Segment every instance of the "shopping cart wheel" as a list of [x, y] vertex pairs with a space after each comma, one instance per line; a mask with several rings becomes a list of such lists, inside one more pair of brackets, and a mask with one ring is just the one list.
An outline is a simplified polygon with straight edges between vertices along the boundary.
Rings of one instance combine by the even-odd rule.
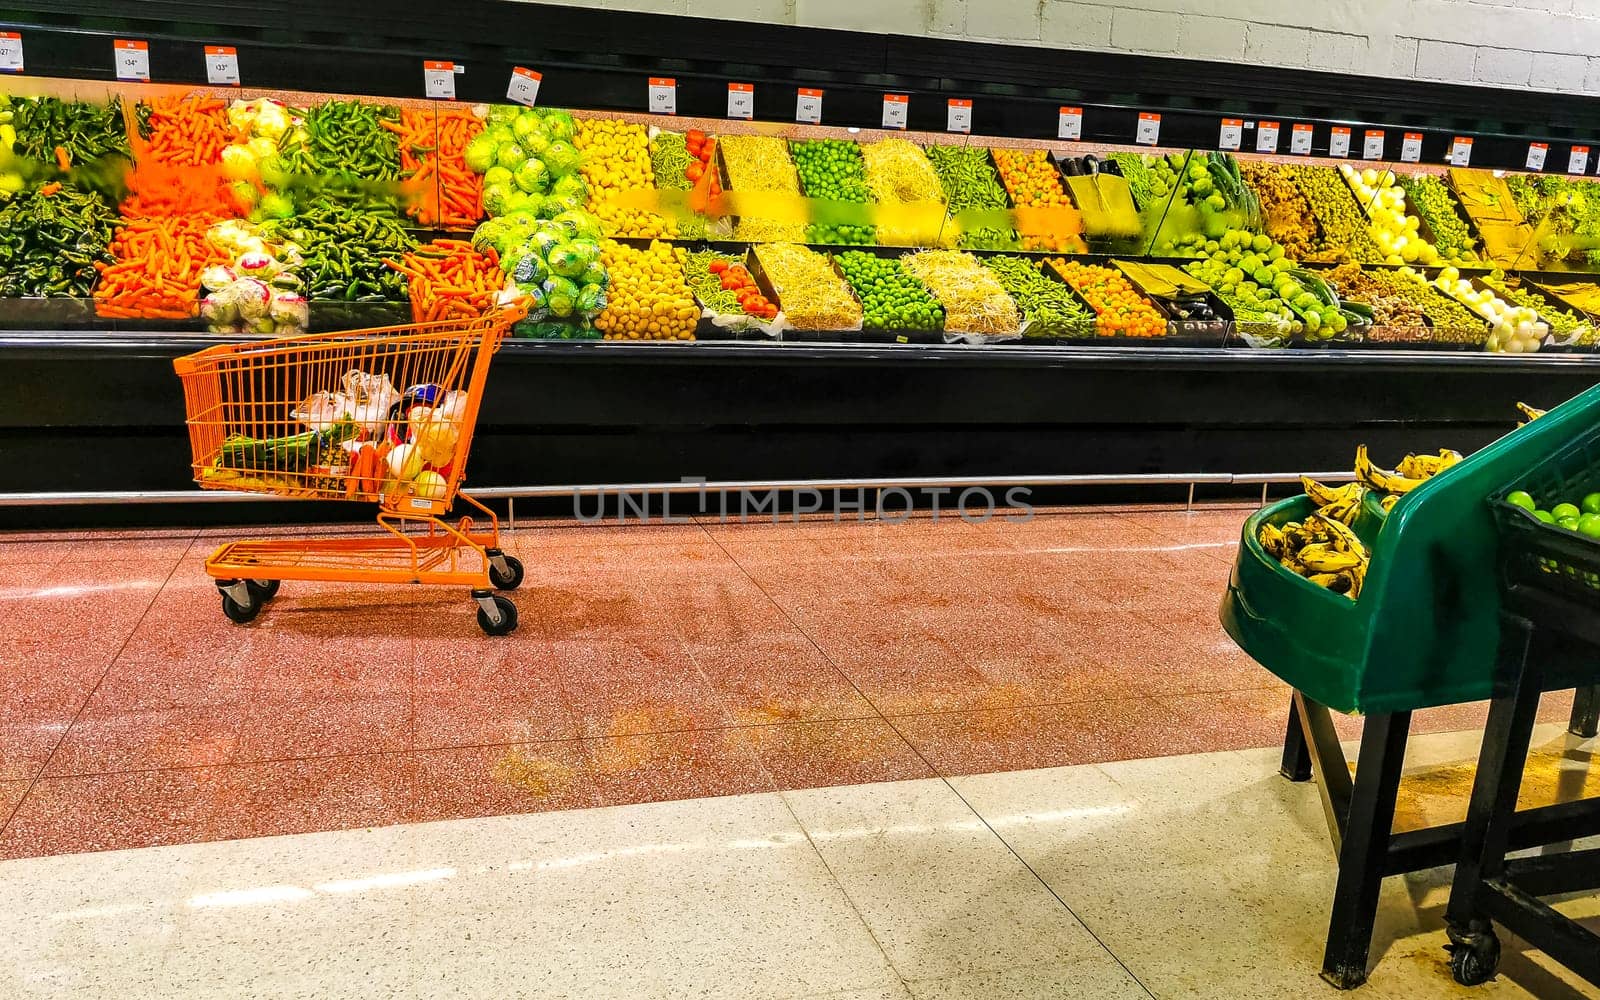
[[1451, 929], [1449, 933], [1452, 943], [1446, 947], [1451, 953], [1451, 974], [1459, 984], [1466, 986], [1477, 986], [1489, 981], [1496, 974], [1501, 956], [1501, 944], [1491, 926], [1477, 932], [1459, 933]]
[[513, 556], [506, 555], [499, 549], [487, 549], [486, 553], [489, 561], [489, 579], [496, 589], [504, 591], [511, 591], [519, 587], [524, 578], [524, 567], [520, 560]]
[[510, 599], [487, 591], [474, 591], [473, 596], [479, 607], [477, 617], [478, 623], [485, 633], [492, 636], [506, 635], [516, 628], [518, 623], [516, 606]]
[[281, 584], [280, 580], [273, 579], [264, 581], [252, 580], [246, 581], [250, 592], [258, 604], [267, 602], [273, 599], [278, 592]]
[[261, 603], [253, 595], [242, 603], [234, 599], [234, 595], [222, 589], [222, 614], [227, 614], [227, 618], [237, 626], [253, 621], [261, 612]]

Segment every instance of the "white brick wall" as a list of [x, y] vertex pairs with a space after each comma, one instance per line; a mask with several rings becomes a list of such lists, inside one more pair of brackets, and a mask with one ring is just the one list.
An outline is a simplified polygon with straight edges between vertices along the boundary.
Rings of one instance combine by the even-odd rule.
[[1282, 0], [542, 0], [579, 6], [662, 12], [891, 33], [988, 40], [1056, 48], [1145, 53], [1458, 83], [1600, 95], [1600, 47], [1600, 0], [1322, 0], [1287, 3]]

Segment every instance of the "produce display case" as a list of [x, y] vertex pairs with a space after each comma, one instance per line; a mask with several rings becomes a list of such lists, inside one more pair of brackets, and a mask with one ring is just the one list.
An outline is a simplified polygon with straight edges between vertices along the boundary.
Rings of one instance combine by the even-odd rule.
[[[522, 195], [550, 196], [526, 147], [472, 168], [467, 148], [494, 121], [515, 125], [503, 78], [517, 65], [544, 72], [535, 106], [629, 127], [645, 157], [579, 156], [576, 173], [632, 213], [660, 215], [672, 260], [712, 250], [744, 258], [763, 241], [735, 238], [740, 190], [684, 177], [684, 153], [656, 168], [658, 136], [772, 137], [782, 146], [820, 138], [860, 146], [898, 137], [919, 148], [953, 148], [992, 168], [996, 150], [1022, 151], [1046, 164], [1084, 245], [1126, 261], [1189, 267], [1198, 258], [1157, 256], [1162, 221], [1177, 235], [1206, 235], [1176, 191], [1142, 210], [1137, 238], [1096, 224], [1104, 195], [1080, 182], [1092, 156], [1121, 204], [1118, 157], [1174, 155], [1184, 168], [1217, 148], [1216, 120], [1240, 99], [1292, 120], [1317, 99], [1310, 155], [1231, 153], [1222, 162], [1296, 169], [1333, 182], [1343, 217], [1360, 213], [1326, 145], [1333, 126], [1388, 127], [1395, 116], [1424, 116], [1422, 162], [1360, 165], [1448, 178], [1449, 135], [1488, 105], [1481, 92], [1284, 71], [1167, 60], [566, 8], [463, 0], [447, 23], [412, 0], [398, 0], [383, 51], [340, 42], [370, 33], [370, 10], [347, 0], [329, 0], [313, 31], [257, 9], [212, 7], [209, 33], [89, 0], [78, 11], [16, 24], [28, 48], [27, 73], [5, 78], [5, 94], [123, 102], [135, 123], [166, 102], [221, 99], [224, 147], [263, 137], [234, 134], [230, 106], [269, 97], [304, 115], [335, 101], [398, 109], [399, 182], [378, 178], [359, 160], [344, 171], [366, 186], [323, 179], [289, 192], [266, 176], [254, 203], [229, 215], [262, 214], [263, 239], [300, 226], [304, 200], [318, 197], [396, 219], [403, 237], [384, 247], [353, 236], [375, 268], [402, 265], [367, 304], [310, 295], [323, 272], [269, 286], [266, 308], [299, 322], [294, 296], [306, 297], [306, 329], [378, 325], [456, 306], [453, 288], [425, 277], [437, 268], [476, 275], [459, 307], [480, 309], [496, 296], [489, 259], [516, 266], [544, 221]], [[587, 197], [571, 210], [600, 217], [603, 231], [560, 233], [557, 274], [543, 245], [528, 270], [543, 297], [568, 314], [527, 321], [507, 343], [498, 376], [516, 382], [511, 411], [487, 415], [481, 467], [494, 482], [638, 480], [720, 470], [732, 478], [759, 473], [748, 434], [782, 427], [796, 474], [833, 475], [839, 463], [989, 473], [1049, 462], [1084, 473], [1318, 468], [1347, 449], [1318, 430], [1305, 398], [1335, 398], [1348, 422], [1395, 441], [1450, 423], [1467, 443], [1497, 433], [1500, 409], [1476, 401], [1513, 395], [1545, 404], [1594, 377], [1600, 362], [1588, 344], [1543, 343], [1533, 357], [1490, 357], [1481, 343], [1451, 345], [1431, 321], [1393, 340], [1378, 326], [1330, 340], [1309, 337], [1302, 313], [1281, 337], [1238, 337], [1241, 321], [1217, 288], [1203, 294], [1216, 320], [1167, 319], [1165, 336], [1072, 336], [1047, 336], [935, 335], [926, 330], [795, 330], [705, 309], [682, 278], [601, 267], [582, 283], [569, 249], [634, 262], [653, 237], [618, 226]], [[13, 489], [84, 486], [96, 477], [29, 459], [106, 434], [141, 443], [118, 451], [123, 482], [170, 487], [160, 449], [174, 422], [160, 411], [160, 383], [123, 386], [151, 358], [192, 350], [213, 337], [270, 336], [236, 327], [265, 320], [256, 304], [200, 313], [210, 289], [188, 268], [156, 314], [140, 314], [131, 281], [110, 312], [96, 306], [94, 285], [62, 300], [0, 294], [0, 344], [11, 370], [30, 383], [79, 385], [77, 401], [42, 425], [36, 414], [6, 416], [20, 449]], [[953, 195], [940, 177], [945, 212], [928, 239], [894, 241], [953, 245], [981, 266], [1000, 251], [1051, 283], [1050, 257], [1100, 265], [1106, 255], [1009, 246], [1022, 217], [1002, 182], [999, 200]], [[1585, 102], [1496, 95], [1503, 122], [1477, 122], [1474, 170], [1516, 170], [1544, 125], [1590, 135]], [[111, 82], [98, 46], [149, 35], [154, 83]], [[1315, 246], [1287, 256], [1319, 274], [1351, 255], [1313, 198], [1305, 213]], [[237, 46], [244, 87], [210, 86], [193, 53], [200, 41]], [[59, 178], [46, 155], [39, 175], [0, 168], [0, 207], [57, 180], [84, 186], [81, 162]], [[420, 60], [455, 57], [457, 102], [421, 100]], [[822, 125], [794, 123], [793, 86], [815, 86], [827, 74]], [[678, 115], [648, 114], [645, 79], [674, 75]], [[945, 129], [945, 97], [976, 97], [970, 135]], [[516, 242], [497, 247], [483, 229], [522, 211], [535, 217]], [[753, 85], [752, 120], [726, 117], [728, 79]], [[906, 129], [881, 128], [884, 92], [911, 95]], [[629, 337], [658, 303], [673, 314], [670, 338]], [[1057, 139], [1058, 101], [1084, 105], [1081, 137]], [[1163, 115], [1158, 145], [1134, 143], [1135, 122], [1145, 109]], [[1114, 79], [1139, 79], [1149, 108], [1136, 108], [1104, 88]], [[796, 190], [791, 205], [802, 232], [820, 207]], [[127, 192], [112, 191], [113, 230], [129, 221]], [[874, 257], [901, 258], [914, 246], [864, 246]], [[720, 147], [699, 172], [725, 182]], [[1552, 273], [1503, 268], [1510, 279], [1555, 280]], [[1530, 235], [1511, 256], [1534, 263], [1537, 241]], [[707, 37], [739, 40], [739, 52], [704, 46]], [[819, 242], [811, 250], [834, 257], [853, 247]], [[1359, 269], [1393, 270], [1363, 250]], [[837, 448], [841, 427], [856, 435], [857, 449]], [[204, 241], [204, 228], [180, 225], [178, 235]], [[756, 289], [792, 303], [797, 290]], [[1496, 258], [1461, 276], [1485, 278]]]

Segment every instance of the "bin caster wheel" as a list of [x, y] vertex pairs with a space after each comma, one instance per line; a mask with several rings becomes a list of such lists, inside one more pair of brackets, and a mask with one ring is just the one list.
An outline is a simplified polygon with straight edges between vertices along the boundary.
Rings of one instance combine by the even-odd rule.
[[520, 560], [513, 556], [505, 555], [498, 550], [489, 550], [489, 580], [497, 590], [511, 591], [520, 586], [524, 578], [524, 567]]
[[1462, 986], [1475, 986], [1483, 984], [1495, 976], [1501, 957], [1501, 946], [1497, 936], [1491, 928], [1480, 932], [1459, 933], [1451, 932], [1452, 944], [1447, 947], [1451, 954], [1450, 964], [1453, 977]]
[[278, 592], [281, 584], [280, 580], [275, 579], [266, 581], [250, 580], [246, 581], [248, 589], [258, 604], [264, 603], [273, 599]]
[[[510, 633], [517, 627], [518, 621], [516, 606], [509, 598], [494, 594], [480, 596], [473, 594], [479, 605], [477, 620], [480, 627], [488, 636], [501, 636]], [[489, 610], [492, 604], [493, 611]]]
[[229, 592], [224, 591], [221, 595], [223, 613], [228, 619], [237, 624], [245, 624], [255, 619], [258, 615], [263, 605], [262, 601], [254, 596], [253, 592], [249, 601], [245, 603], [238, 602]]

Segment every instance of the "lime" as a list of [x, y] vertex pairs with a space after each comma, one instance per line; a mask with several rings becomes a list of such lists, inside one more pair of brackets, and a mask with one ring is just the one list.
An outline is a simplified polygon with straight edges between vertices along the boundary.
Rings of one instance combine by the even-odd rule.
[[1529, 511], [1534, 511], [1536, 507], [1535, 503], [1530, 494], [1524, 491], [1519, 490], [1510, 492], [1506, 497], [1506, 501], [1511, 504]]
[[1600, 492], [1594, 492], [1585, 496], [1582, 500], [1580, 505], [1583, 512], [1589, 514], [1600, 514]]
[[1581, 516], [1578, 520], [1576, 529], [1579, 533], [1592, 538], [1600, 538], [1600, 514], [1588, 513]]
[[1551, 508], [1551, 512], [1556, 518], [1558, 522], [1568, 519], [1576, 520], [1582, 513], [1578, 507], [1570, 503], [1561, 503]]
[[1556, 520], [1554, 516], [1549, 512], [1544, 510], [1536, 510], [1532, 513], [1537, 519], [1544, 523], [1550, 524], [1554, 524]]
[[1565, 517], [1563, 518], [1558, 518], [1556, 523], [1563, 528], [1572, 531], [1577, 531], [1578, 525], [1578, 517]]

